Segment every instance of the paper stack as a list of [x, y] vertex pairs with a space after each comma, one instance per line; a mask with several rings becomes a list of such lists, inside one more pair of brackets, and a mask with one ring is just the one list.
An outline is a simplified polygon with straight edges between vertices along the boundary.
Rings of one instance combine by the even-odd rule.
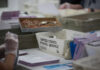
[[[48, 64], [58, 63], [59, 62], [59, 58], [51, 55], [45, 54], [47, 53], [42, 52], [38, 49], [29, 49], [31, 50], [26, 50], [28, 51], [24, 50], [25, 51], [28, 53], [27, 55], [21, 56], [19, 58], [19, 63], [24, 65], [32, 67], [32, 66], [36, 66]], [[21, 52], [23, 51], [22, 49]]]

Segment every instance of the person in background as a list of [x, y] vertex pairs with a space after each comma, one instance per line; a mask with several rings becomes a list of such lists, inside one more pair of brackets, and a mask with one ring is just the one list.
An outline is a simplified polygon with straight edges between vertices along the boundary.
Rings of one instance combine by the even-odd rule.
[[66, 8], [75, 9], [83, 9], [82, 5], [81, 4], [81, 0], [61, 0], [60, 2], [61, 6], [60, 4], [60, 9], [68, 9]]
[[73, 4], [80, 4], [81, 0], [60, 0], [60, 4], [62, 4], [66, 2]]
[[90, 12], [99, 12], [100, 10], [100, 0], [82, 0], [81, 3], [81, 4], [83, 7], [84, 8], [88, 8]]
[[[4, 44], [0, 46], [0, 48], [5, 49], [5, 54], [4, 58], [6, 58], [4, 60], [0, 60], [0, 70], [13, 70], [14, 68], [16, 58], [17, 54], [18, 44], [18, 36], [15, 34], [8, 32], [7, 34], [6, 32], [5, 43]], [[1, 55], [0, 54], [0, 56], [1, 56]]]
[[[60, 9], [68, 9], [66, 8], [75, 9], [88, 9], [90, 13], [91, 12], [95, 12], [100, 11], [100, 0], [70, 0], [70, 2], [66, 0], [66, 2], [60, 5]], [[73, 2], [72, 3], [72, 1], [73, 1]], [[76, 2], [75, 3], [75, 1], [76, 1]]]

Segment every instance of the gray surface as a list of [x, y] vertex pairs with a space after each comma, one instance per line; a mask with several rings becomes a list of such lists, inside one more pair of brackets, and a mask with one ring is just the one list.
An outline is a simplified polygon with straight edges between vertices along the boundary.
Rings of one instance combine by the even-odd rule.
[[17, 65], [16, 70], [30, 70], [26, 68], [21, 66]]

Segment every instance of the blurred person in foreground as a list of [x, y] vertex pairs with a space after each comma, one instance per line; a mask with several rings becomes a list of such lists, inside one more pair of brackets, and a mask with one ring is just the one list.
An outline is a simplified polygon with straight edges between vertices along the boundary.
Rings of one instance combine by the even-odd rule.
[[[0, 70], [14, 70], [15, 61], [17, 56], [18, 44], [18, 36], [15, 34], [8, 32], [7, 34], [6, 32], [5, 43], [0, 46]], [[3, 57], [3, 61], [2, 59]]]
[[[96, 12], [100, 11], [100, 0], [70, 0], [70, 2], [66, 0], [63, 1], [67, 1], [66, 2], [60, 5], [60, 9], [69, 9], [67, 8], [74, 9], [78, 9], [76, 10], [81, 9], [88, 9], [89, 12]], [[62, 1], [63, 0], [61, 0], [61, 1]], [[75, 2], [76, 2], [76, 3], [75, 4]]]

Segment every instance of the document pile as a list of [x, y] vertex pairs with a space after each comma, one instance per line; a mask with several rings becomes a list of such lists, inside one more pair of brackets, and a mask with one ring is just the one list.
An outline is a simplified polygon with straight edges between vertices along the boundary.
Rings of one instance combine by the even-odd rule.
[[20, 14], [20, 11], [4, 11], [1, 16], [2, 25], [0, 25], [7, 29], [12, 28], [18, 28], [19, 27], [19, 23], [18, 19]]
[[[85, 36], [77, 38], [74, 39], [74, 44], [76, 44], [74, 55], [74, 58], [75, 60], [81, 58], [86, 57], [88, 55], [92, 55], [98, 53], [99, 53], [100, 47], [100, 37], [99, 35], [98, 37], [96, 32], [92, 33], [87, 33]], [[98, 52], [97, 53], [97, 51], [98, 51]]]
[[45, 54], [47, 53], [42, 52], [38, 49], [29, 49], [25, 50], [21, 50], [22, 53], [22, 51], [27, 52], [27, 55], [20, 56], [19, 59], [19, 63], [24, 65], [32, 67], [32, 66], [36, 66], [48, 64], [58, 63], [59, 62], [59, 58], [51, 55]]

